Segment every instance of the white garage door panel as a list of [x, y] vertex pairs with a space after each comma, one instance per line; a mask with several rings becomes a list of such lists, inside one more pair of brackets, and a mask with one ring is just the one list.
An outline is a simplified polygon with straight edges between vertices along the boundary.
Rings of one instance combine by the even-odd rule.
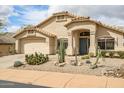
[[25, 53], [29, 53], [40, 52], [44, 52], [43, 49], [45, 46], [41, 43], [28, 43], [24, 45], [24, 49]]
[[36, 39], [28, 39], [22, 40], [23, 50], [22, 51], [26, 54], [31, 54], [37, 52], [38, 52], [42, 53], [47, 54], [47, 51], [45, 50], [48, 50], [48, 47], [46, 47], [47, 45], [48, 44], [44, 42], [44, 39], [39, 38], [41, 39], [37, 38], [39, 39], [34, 38]]

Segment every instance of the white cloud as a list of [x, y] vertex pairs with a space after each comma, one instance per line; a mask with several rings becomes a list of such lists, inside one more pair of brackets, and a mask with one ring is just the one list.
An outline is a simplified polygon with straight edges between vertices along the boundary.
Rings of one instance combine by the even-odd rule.
[[[26, 11], [23, 11], [15, 10], [19, 12], [15, 12], [14, 10], [14, 7], [12, 6], [0, 6], [0, 17], [1, 19], [5, 19], [10, 23], [11, 23], [9, 19], [8, 21], [8, 17], [13, 16], [17, 16], [21, 18], [17, 19], [24, 24], [26, 25], [31, 24], [37, 24], [42, 21], [53, 13], [63, 11], [68, 11], [74, 14], [84, 16], [90, 16], [90, 17], [99, 21], [99, 20], [106, 23], [116, 25], [124, 25], [124, 21], [123, 16], [124, 18], [124, 11], [123, 13], [124, 7], [124, 6], [114, 5], [113, 7], [112, 5], [108, 6], [101, 5], [97, 6], [89, 5], [90, 6], [86, 5], [66, 5], [64, 6], [49, 6], [48, 10], [44, 9], [46, 10], [34, 9], [34, 7], [28, 6], [21, 6], [19, 7], [23, 9]], [[19, 28], [19, 26], [13, 25], [11, 27], [11, 25], [6, 29], [9, 31], [13, 31]], [[22, 14], [24, 15], [21, 15]]]
[[68, 5], [70, 6], [66, 5], [64, 6], [50, 6], [49, 11], [48, 9], [48, 13], [50, 13], [50, 14], [55, 12], [64, 11], [68, 11], [75, 14], [83, 16], [89, 16], [94, 19], [102, 21], [106, 23], [114, 24], [119, 25], [124, 25], [124, 21], [123, 16], [124, 18], [124, 11], [123, 13], [124, 9], [124, 6], [120, 5], [111, 5], [107, 6], [103, 5], [95, 5], [97, 6], [93, 5]]
[[[21, 16], [20, 21], [25, 24], [37, 24], [49, 16], [53, 13], [63, 11], [68, 11], [74, 14], [84, 16], [89, 16], [94, 19], [107, 23], [117, 25], [124, 25], [124, 20], [123, 18], [124, 14], [123, 9], [124, 11], [124, 6], [115, 6], [109, 5], [111, 6], [100, 5], [94, 6], [96, 5], [88, 5], [90, 6], [86, 5], [67, 5], [63, 6], [49, 6], [48, 10], [45, 10], [33, 9], [33, 7], [25, 6], [19, 6], [22, 8], [26, 10], [26, 11], [27, 12], [23, 11], [20, 12], [24, 14], [22, 15]], [[18, 17], [18, 15], [16, 12], [15, 15], [17, 15]], [[12, 14], [14, 15], [14, 13]]]
[[3, 5], [5, 6], [0, 6], [0, 19], [3, 20], [7, 20], [9, 16], [11, 16], [13, 12], [13, 7], [11, 6], [7, 6]]
[[40, 11], [37, 10], [33, 11], [29, 11], [28, 13], [24, 13], [26, 14], [22, 16], [23, 21], [22, 19], [22, 21], [26, 24], [37, 24], [47, 17], [47, 11]]
[[12, 25], [14, 26], [10, 26], [6, 28], [6, 31], [9, 32], [13, 32], [17, 31], [20, 27], [21, 26], [16, 26]]

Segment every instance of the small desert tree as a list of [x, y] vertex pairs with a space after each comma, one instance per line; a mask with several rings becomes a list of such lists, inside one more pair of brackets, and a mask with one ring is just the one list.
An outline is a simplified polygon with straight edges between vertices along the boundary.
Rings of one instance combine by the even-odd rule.
[[98, 66], [97, 65], [99, 61], [99, 58], [102, 57], [100, 48], [98, 46], [97, 56], [96, 61], [93, 63], [92, 63], [90, 68], [93, 69], [97, 68]]
[[75, 65], [78, 65], [77, 54], [77, 48], [76, 46], [74, 50], [75, 58]]

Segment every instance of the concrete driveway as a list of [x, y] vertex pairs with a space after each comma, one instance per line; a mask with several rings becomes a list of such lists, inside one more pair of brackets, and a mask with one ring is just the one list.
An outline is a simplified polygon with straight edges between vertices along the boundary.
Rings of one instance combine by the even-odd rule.
[[20, 61], [24, 62], [24, 58], [25, 60], [24, 56], [26, 55], [22, 54], [15, 54], [17, 55], [12, 55], [0, 57], [0, 68], [7, 68], [13, 65], [15, 61]]

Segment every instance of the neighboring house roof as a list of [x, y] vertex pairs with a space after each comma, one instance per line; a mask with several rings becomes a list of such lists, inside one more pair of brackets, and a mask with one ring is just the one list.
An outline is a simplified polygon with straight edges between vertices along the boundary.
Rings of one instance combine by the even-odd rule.
[[15, 40], [12, 36], [15, 34], [13, 33], [5, 32], [7, 33], [0, 33], [0, 44], [14, 44], [15, 42]]
[[102, 22], [90, 19], [90, 17], [86, 18], [82, 17], [76, 17], [78, 18], [74, 18], [68, 23], [64, 25], [66, 26], [67, 28], [70, 24], [78, 22], [92, 22], [104, 27], [110, 29], [118, 31], [124, 33], [124, 27], [112, 26], [102, 23]]
[[36, 27], [32, 26], [28, 27], [22, 29], [20, 29], [16, 32], [17, 33], [12, 36], [15, 37], [20, 34], [24, 32], [24, 31], [33, 30], [37, 31], [47, 36], [51, 37], [55, 37], [57, 36], [53, 34], [49, 32], [48, 32]]

